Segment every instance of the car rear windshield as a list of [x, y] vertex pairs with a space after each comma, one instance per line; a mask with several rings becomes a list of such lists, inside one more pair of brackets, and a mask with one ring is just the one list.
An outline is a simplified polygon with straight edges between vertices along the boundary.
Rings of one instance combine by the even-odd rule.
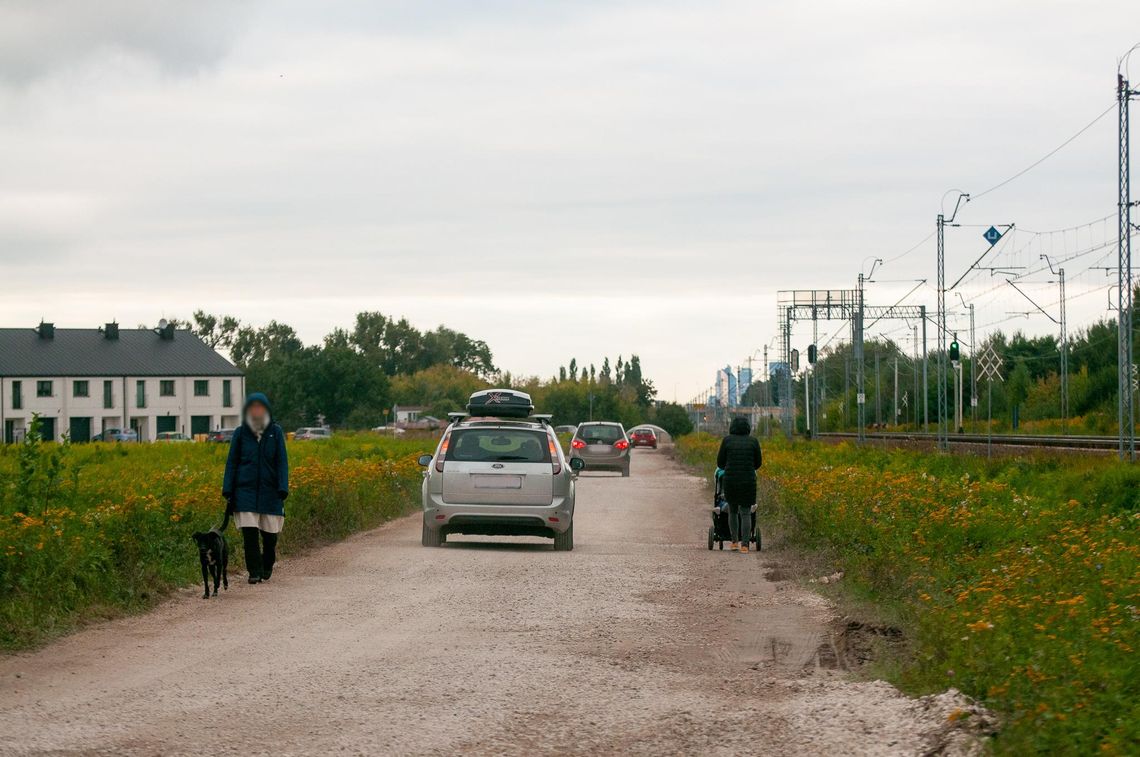
[[578, 433], [578, 437], [583, 441], [587, 443], [598, 443], [611, 444], [623, 438], [623, 434], [622, 430], [619, 426], [605, 424], [607, 425], [584, 425], [579, 428]]
[[551, 463], [549, 439], [545, 432], [520, 429], [510, 429], [476, 428], [474, 429], [460, 429], [453, 432], [449, 442], [446, 460], [464, 462], [510, 462]]

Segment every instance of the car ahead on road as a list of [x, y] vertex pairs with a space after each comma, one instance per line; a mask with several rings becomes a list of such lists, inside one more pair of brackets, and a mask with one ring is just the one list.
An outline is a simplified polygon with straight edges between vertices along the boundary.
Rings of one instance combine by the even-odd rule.
[[646, 428], [638, 428], [633, 430], [629, 434], [629, 438], [631, 447], [648, 447], [657, 450], [658, 444], [656, 433], [652, 429]]
[[231, 442], [235, 429], [218, 429], [208, 433], [206, 439], [207, 442], [216, 443], [227, 443]]
[[161, 432], [156, 435], [155, 443], [190, 443], [195, 441], [182, 432]]
[[138, 433], [133, 429], [108, 428], [103, 432], [94, 436], [92, 441], [122, 442], [138, 442]]
[[584, 470], [609, 470], [620, 471], [623, 477], [630, 476], [630, 442], [621, 423], [608, 422], [587, 422], [579, 425], [571, 443], [571, 458], [583, 460]]
[[294, 435], [294, 440], [300, 441], [313, 440], [323, 440], [332, 438], [332, 432], [330, 428], [316, 427], [304, 427], [296, 431]]
[[555, 551], [572, 551], [576, 475], [582, 461], [567, 461], [546, 416], [532, 416], [533, 407], [529, 395], [509, 390], [494, 390], [472, 394], [467, 413], [454, 413], [433, 455], [424, 455], [418, 460], [425, 468], [422, 492], [423, 518], [422, 545], [440, 547], [451, 534], [534, 536], [553, 538]]

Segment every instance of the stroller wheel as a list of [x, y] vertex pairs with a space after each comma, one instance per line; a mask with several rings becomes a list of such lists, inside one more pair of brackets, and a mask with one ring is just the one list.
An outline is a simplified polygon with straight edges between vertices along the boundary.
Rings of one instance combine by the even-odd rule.
[[715, 538], [714, 530], [710, 527], [708, 531], [708, 541], [707, 545], [709, 551], [713, 550]]
[[762, 542], [760, 529], [758, 527], [754, 533], [755, 548], [758, 553], [761, 549]]

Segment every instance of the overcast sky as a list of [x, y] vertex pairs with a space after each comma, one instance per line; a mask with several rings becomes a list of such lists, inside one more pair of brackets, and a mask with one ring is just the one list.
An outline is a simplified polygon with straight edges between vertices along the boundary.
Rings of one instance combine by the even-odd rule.
[[[0, 0], [0, 324], [92, 326], [114, 318], [129, 326], [202, 308], [258, 323], [282, 319], [312, 343], [365, 308], [405, 316], [424, 329], [443, 323], [488, 341], [503, 369], [548, 377], [573, 355], [582, 363], [637, 352], [664, 399], [686, 399], [711, 384], [717, 366], [740, 363], [775, 336], [775, 292], [792, 288], [851, 288], [867, 257], [883, 257], [867, 301], [888, 305], [935, 271], [933, 239], [892, 261], [932, 232], [943, 194], [953, 187], [978, 194], [1039, 159], [1113, 105], [1117, 59], [1140, 39], [1140, 2], [764, 2], [760, 0], [507, 0], [363, 1]], [[1116, 120], [1111, 112], [1040, 168], [968, 205], [947, 237], [949, 278], [956, 279], [985, 248], [984, 226], [1014, 222], [1021, 230], [1001, 244], [999, 263], [1026, 273], [1023, 288], [1048, 309], [1056, 309], [1055, 286], [1033, 270], [1042, 252], [1068, 258], [1071, 329], [1105, 314], [1112, 249], [1092, 251], [1113, 235], [1113, 222], [1084, 225], [1115, 213]], [[978, 323], [1039, 333], [1056, 329], [1003, 281], [980, 271], [960, 289], [978, 305]], [[929, 284], [909, 300], [934, 305]], [[901, 339], [904, 324], [879, 329]]]

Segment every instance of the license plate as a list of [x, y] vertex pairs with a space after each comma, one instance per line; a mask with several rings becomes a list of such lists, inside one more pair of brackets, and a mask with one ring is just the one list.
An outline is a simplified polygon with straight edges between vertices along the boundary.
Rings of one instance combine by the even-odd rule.
[[522, 477], [517, 475], [474, 475], [474, 487], [478, 489], [522, 489]]

